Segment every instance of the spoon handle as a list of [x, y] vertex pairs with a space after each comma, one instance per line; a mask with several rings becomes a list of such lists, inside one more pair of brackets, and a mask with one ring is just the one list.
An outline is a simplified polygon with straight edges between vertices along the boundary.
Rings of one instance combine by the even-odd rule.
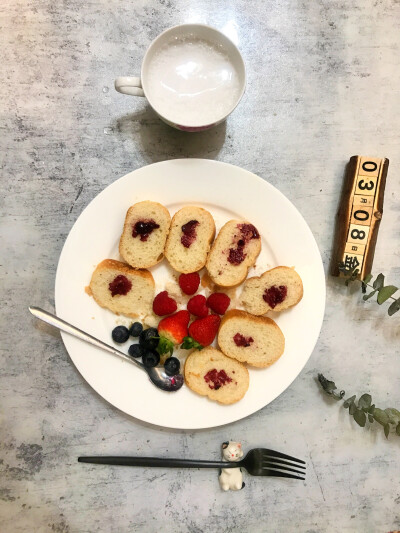
[[145, 369], [142, 364], [134, 359], [129, 357], [125, 354], [85, 332], [63, 320], [52, 314], [44, 310], [37, 307], [30, 306], [29, 311], [37, 318], [56, 328], [80, 339], [115, 355], [127, 361], [136, 365], [143, 370]]

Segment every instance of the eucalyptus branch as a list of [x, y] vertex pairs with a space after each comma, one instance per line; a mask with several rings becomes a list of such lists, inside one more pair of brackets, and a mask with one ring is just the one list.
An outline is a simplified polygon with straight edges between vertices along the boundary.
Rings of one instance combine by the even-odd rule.
[[[385, 276], [381, 273], [377, 276], [372, 285], [369, 283], [373, 278], [372, 274], [368, 274], [363, 280], [358, 280], [357, 277], [359, 273], [359, 269], [350, 269], [343, 263], [339, 263], [339, 269], [346, 277], [345, 283], [347, 287], [351, 282], [360, 281], [361, 285], [361, 289], [364, 295], [362, 300], [366, 301], [372, 297], [377, 293], [377, 303], [380, 305], [390, 299], [394, 302], [388, 307], [388, 315], [391, 316], [400, 310], [400, 296], [398, 299], [392, 296], [400, 289], [393, 285], [384, 285]], [[368, 294], [366, 294], [367, 290], [367, 286], [373, 290]]]
[[[397, 436], [400, 436], [400, 411], [396, 409], [392, 408], [381, 409], [372, 404], [372, 399], [370, 394], [363, 394], [356, 403], [356, 394], [350, 397], [343, 402], [343, 407], [349, 409], [349, 413], [360, 427], [365, 427], [368, 418], [369, 425], [375, 421], [383, 426], [384, 433], [387, 439], [392, 428], [394, 429]], [[337, 400], [343, 400], [345, 393], [343, 390], [338, 393], [336, 383], [327, 379], [320, 373], [318, 375], [318, 381], [325, 393]]]

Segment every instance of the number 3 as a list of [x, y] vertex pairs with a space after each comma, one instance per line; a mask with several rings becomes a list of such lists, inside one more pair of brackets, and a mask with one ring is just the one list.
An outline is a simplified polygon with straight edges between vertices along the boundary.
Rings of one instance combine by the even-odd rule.
[[367, 184], [363, 182], [365, 181], [363, 179], [359, 181], [358, 188], [361, 190], [372, 190], [374, 187], [374, 183], [375, 182], [371, 181]]

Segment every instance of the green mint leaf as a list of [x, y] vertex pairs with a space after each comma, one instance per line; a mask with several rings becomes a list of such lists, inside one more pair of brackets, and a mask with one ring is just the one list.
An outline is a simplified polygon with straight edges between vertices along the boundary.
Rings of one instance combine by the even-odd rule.
[[366, 301], [372, 297], [373, 296], [374, 296], [377, 291], [378, 290], [373, 290], [371, 293], [367, 294], [366, 293], [363, 297], [363, 300]]
[[389, 306], [388, 311], [388, 315], [391, 316], [400, 310], [400, 298], [399, 298], [396, 300]]
[[396, 424], [400, 423], [400, 412], [396, 409], [392, 408], [388, 408], [384, 410], [386, 414], [387, 414], [389, 418], [389, 422], [392, 424]]
[[399, 437], [400, 435], [400, 422], [396, 427], [396, 433]]
[[380, 273], [375, 280], [373, 284], [373, 288], [379, 290], [384, 286], [384, 275], [381, 273]]
[[344, 401], [343, 406], [345, 408], [347, 408], [354, 404], [354, 401], [356, 397], [356, 395], [353, 395], [353, 396]]
[[398, 289], [398, 288], [392, 285], [389, 285], [379, 290], [377, 300], [378, 304], [380, 305], [390, 298]]
[[368, 414], [368, 419], [370, 423], [373, 423], [374, 419], [372, 415], [370, 414]]
[[364, 427], [366, 423], [366, 416], [364, 412], [362, 410], [356, 409], [353, 416], [354, 418], [354, 419], [359, 426]]
[[367, 394], [363, 394], [360, 398], [358, 402], [358, 407], [361, 409], [368, 409], [371, 405], [372, 400], [371, 395]]
[[388, 437], [390, 430], [390, 426], [391, 425], [387, 424], [385, 425], [384, 426], [384, 433], [387, 440], [388, 438]]
[[380, 424], [383, 426], [384, 426], [389, 423], [389, 418], [386, 412], [379, 408], [375, 408], [373, 415], [375, 420]]

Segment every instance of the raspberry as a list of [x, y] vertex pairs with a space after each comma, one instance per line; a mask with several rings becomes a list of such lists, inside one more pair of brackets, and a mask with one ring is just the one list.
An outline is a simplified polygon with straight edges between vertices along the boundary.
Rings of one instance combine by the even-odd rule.
[[208, 308], [206, 304], [206, 300], [205, 296], [201, 295], [197, 295], [195, 296], [194, 296], [188, 301], [187, 308], [190, 313], [198, 317], [202, 318], [207, 316], [209, 311], [208, 312]]
[[167, 291], [163, 291], [157, 295], [154, 299], [153, 304], [153, 310], [156, 315], [161, 316], [168, 315], [174, 313], [177, 309], [177, 305], [176, 301], [169, 297]]
[[224, 293], [213, 293], [208, 297], [207, 301], [207, 305], [211, 310], [220, 315], [224, 315], [230, 304], [230, 298]]
[[198, 272], [187, 274], [181, 274], [179, 277], [179, 285], [181, 289], [185, 294], [189, 295], [193, 295], [198, 289], [200, 282], [200, 277]]

